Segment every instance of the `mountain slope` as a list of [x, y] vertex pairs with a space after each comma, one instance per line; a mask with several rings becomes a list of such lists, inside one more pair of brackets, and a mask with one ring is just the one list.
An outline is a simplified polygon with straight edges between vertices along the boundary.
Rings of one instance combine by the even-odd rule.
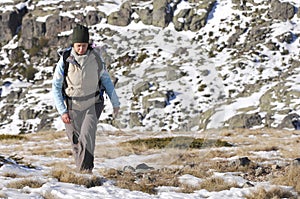
[[[106, 108], [100, 119], [99, 128], [110, 130], [115, 129], [153, 131], [198, 131], [211, 128], [237, 127], [250, 128], [268, 127], [281, 128], [293, 128], [291, 121], [297, 114], [299, 99], [298, 73], [299, 69], [299, 22], [298, 11], [299, 3], [295, 1], [251, 1], [247, 2], [218, 0], [205, 2], [191, 1], [170, 1], [166, 8], [173, 9], [173, 19], [168, 23], [163, 23], [164, 28], [153, 25], [147, 25], [141, 10], [148, 9], [155, 11], [158, 1], [131, 2], [119, 1], [98, 3], [87, 2], [79, 7], [79, 2], [72, 7], [67, 7], [68, 2], [54, 1], [28, 2], [21, 4], [29, 9], [23, 20], [21, 37], [17, 35], [1, 48], [1, 66], [2, 86], [0, 106], [2, 111], [0, 118], [0, 133], [10, 133], [14, 134], [31, 132], [51, 128], [61, 129], [62, 127], [51, 98], [51, 89], [52, 69], [57, 59], [55, 51], [68, 45], [68, 36], [72, 31], [63, 31], [59, 33], [58, 42], [55, 48], [49, 47], [56, 39], [46, 41], [48, 31], [39, 41], [38, 50], [35, 45], [26, 50], [24, 36], [26, 25], [32, 21], [29, 15], [36, 17], [36, 24], [46, 24], [54, 18], [53, 11], [60, 7], [60, 15], [65, 21], [66, 26], [71, 26], [73, 21], [80, 21], [82, 16], [95, 12], [101, 17], [96, 24], [90, 26], [91, 38], [96, 45], [106, 49], [105, 57], [110, 73], [120, 79], [116, 88], [122, 104], [120, 118], [111, 119], [111, 105], [107, 99]], [[130, 14], [130, 23], [125, 26], [115, 26], [110, 21], [110, 16], [120, 17], [124, 10]], [[196, 20], [197, 16], [204, 16], [205, 20], [198, 20], [200, 26], [193, 26], [189, 19]], [[2, 10], [15, 3], [0, 3]], [[192, 31], [183, 29], [196, 27], [200, 30]], [[39, 10], [48, 11], [42, 14]], [[279, 12], [280, 9], [288, 12]], [[115, 14], [120, 9], [120, 13]]]

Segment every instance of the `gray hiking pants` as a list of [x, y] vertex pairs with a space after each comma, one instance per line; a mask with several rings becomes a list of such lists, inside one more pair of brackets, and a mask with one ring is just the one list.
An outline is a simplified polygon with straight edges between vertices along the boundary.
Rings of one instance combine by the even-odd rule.
[[96, 104], [83, 111], [73, 110], [69, 110], [69, 114], [71, 119], [71, 124], [65, 124], [67, 137], [71, 142], [73, 155], [74, 155], [76, 166], [79, 171], [88, 171], [94, 169], [94, 154], [96, 134], [98, 120], [103, 109], [103, 101]]

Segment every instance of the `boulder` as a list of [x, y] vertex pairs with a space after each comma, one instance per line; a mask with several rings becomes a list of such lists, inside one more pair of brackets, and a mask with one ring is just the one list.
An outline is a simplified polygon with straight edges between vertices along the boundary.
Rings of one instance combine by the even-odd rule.
[[154, 0], [153, 3], [153, 8], [152, 21], [152, 25], [160, 27], [167, 27], [172, 20], [173, 15], [173, 11], [169, 3], [168, 4], [168, 0]]
[[229, 119], [227, 122], [229, 126], [229, 128], [251, 128], [255, 126], [263, 124], [262, 123], [262, 117], [258, 114], [260, 113], [256, 113], [252, 114], [242, 114], [236, 115]]
[[282, 21], [286, 21], [290, 19], [294, 16], [296, 12], [296, 8], [294, 6], [287, 2], [282, 2], [278, 0], [272, 0], [271, 3], [271, 7], [269, 13], [270, 17], [273, 19], [281, 20]]
[[14, 37], [19, 31], [22, 24], [22, 19], [23, 17], [28, 11], [27, 7], [24, 7], [19, 10], [20, 9], [16, 9], [12, 11], [1, 12], [0, 17], [0, 30], [1, 28], [0, 35], [0, 43], [4, 43], [8, 41]]
[[126, 26], [130, 24], [131, 20], [131, 16], [132, 12], [133, 12], [131, 7], [131, 3], [127, 1], [128, 2], [123, 3], [121, 6], [119, 11], [112, 12], [107, 18], [108, 25], [109, 24], [119, 26]]
[[137, 84], [134, 86], [132, 91], [134, 95], [140, 95], [141, 93], [142, 92], [148, 90], [150, 87], [150, 83], [146, 81], [145, 82], [141, 82]]
[[296, 118], [297, 120], [300, 116], [298, 114], [294, 113], [293, 114], [289, 114], [283, 118], [282, 122], [278, 125], [278, 128], [282, 129], [285, 128], [293, 128], [291, 129], [295, 128], [293, 124], [293, 120]]

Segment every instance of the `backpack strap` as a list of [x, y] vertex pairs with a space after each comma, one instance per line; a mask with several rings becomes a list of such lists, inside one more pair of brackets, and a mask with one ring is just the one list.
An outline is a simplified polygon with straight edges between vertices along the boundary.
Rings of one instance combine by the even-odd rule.
[[102, 56], [101, 58], [100, 49], [99, 51], [96, 47], [95, 49], [92, 45], [89, 45], [88, 49], [92, 51], [91, 52], [95, 55], [98, 66], [99, 81], [98, 84], [100, 92], [100, 96], [102, 96], [104, 92], [105, 89], [102, 87], [101, 83], [100, 78], [106, 69], [105, 65], [105, 61], [104, 63]]
[[68, 73], [69, 63], [68, 61], [67, 63], [67, 58], [70, 56], [71, 52], [71, 48], [69, 49], [64, 51], [62, 55], [63, 57], [64, 66], [63, 79], [63, 84], [62, 91], [64, 98], [66, 95], [65, 90], [67, 87], [67, 82], [66, 78]]

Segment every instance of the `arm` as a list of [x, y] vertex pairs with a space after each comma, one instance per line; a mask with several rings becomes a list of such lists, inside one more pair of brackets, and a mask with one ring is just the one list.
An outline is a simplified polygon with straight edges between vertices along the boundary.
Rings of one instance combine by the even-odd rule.
[[52, 93], [54, 100], [55, 105], [58, 112], [61, 115], [68, 112], [67, 109], [66, 104], [65, 106], [64, 99], [62, 93], [62, 89], [64, 73], [63, 64], [64, 66], [63, 59], [62, 57], [61, 57], [55, 68], [54, 74], [52, 82]]
[[120, 104], [119, 99], [117, 95], [113, 84], [110, 77], [109, 73], [106, 71], [105, 70], [101, 77], [101, 83], [102, 85], [105, 89], [105, 91], [109, 97], [111, 102], [114, 109], [120, 107]]

